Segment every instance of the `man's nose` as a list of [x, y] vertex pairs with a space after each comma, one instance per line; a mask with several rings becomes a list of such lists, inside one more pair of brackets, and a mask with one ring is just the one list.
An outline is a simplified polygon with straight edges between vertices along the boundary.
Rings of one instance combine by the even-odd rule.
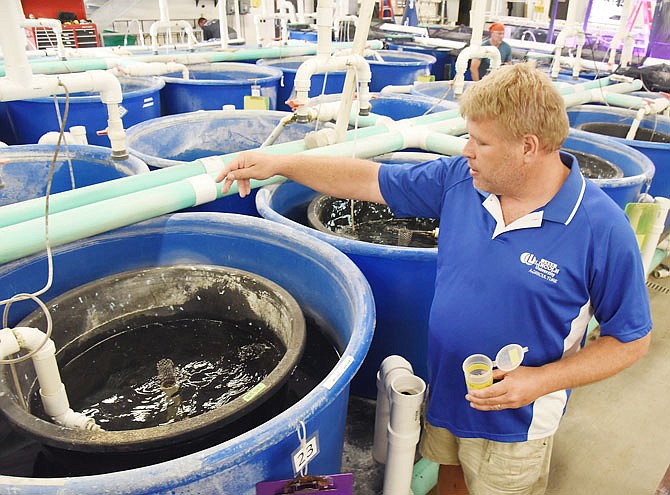
[[468, 139], [462, 151], [462, 155], [468, 158], [474, 158], [474, 149], [472, 144], [471, 139]]

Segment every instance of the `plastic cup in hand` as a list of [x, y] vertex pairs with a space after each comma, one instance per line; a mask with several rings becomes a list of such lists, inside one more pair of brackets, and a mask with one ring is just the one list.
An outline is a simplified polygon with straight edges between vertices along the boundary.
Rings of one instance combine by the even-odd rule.
[[464, 372], [466, 384], [468, 391], [469, 392], [487, 387], [493, 384], [492, 368], [493, 370], [493, 363], [488, 356], [481, 354], [473, 354], [464, 360], [462, 367]]

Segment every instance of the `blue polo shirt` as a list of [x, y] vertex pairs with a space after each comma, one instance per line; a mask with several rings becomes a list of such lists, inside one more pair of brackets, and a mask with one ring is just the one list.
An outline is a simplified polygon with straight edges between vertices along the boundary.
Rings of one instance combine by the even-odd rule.
[[625, 213], [598, 187], [583, 177], [573, 155], [561, 154], [562, 160], [571, 170], [561, 189], [547, 205], [505, 226], [497, 195], [479, 192], [473, 185], [465, 157], [445, 158], [417, 165], [383, 164], [378, 172], [382, 195], [396, 215], [439, 218], [440, 226], [435, 293], [430, 314], [428, 337], [428, 359], [430, 394], [427, 418], [432, 425], [449, 429], [456, 436], [515, 442], [546, 437], [556, 432], [570, 393], [565, 390], [551, 393], [522, 408], [498, 411], [480, 411], [473, 409], [464, 397], [467, 393], [461, 365], [469, 354], [482, 353], [494, 359], [499, 349], [512, 342], [530, 348], [524, 358], [523, 366], [541, 366], [577, 352], [584, 344], [588, 322], [595, 313], [601, 333], [627, 343], [645, 336], [652, 327], [647, 290], [638, 245]]

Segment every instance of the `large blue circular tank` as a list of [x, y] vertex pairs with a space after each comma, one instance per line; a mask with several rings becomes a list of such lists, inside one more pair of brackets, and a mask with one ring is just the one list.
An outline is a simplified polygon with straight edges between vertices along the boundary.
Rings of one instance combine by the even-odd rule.
[[[397, 120], [418, 117], [428, 113], [434, 113], [458, 108], [458, 103], [451, 101], [437, 101], [436, 99], [415, 95], [396, 93], [370, 93], [371, 113], [384, 116]], [[314, 104], [331, 102], [340, 100], [340, 95], [325, 95], [314, 99]]]
[[219, 110], [225, 105], [234, 105], [236, 109], [245, 109], [245, 97], [257, 96], [269, 98], [269, 111], [278, 108], [278, 98], [279, 82], [282, 75], [281, 71], [273, 67], [264, 67], [253, 64], [224, 62], [218, 63], [198, 65], [189, 67], [189, 79], [184, 79], [178, 75], [170, 76], [163, 76], [166, 85], [161, 92], [161, 98], [163, 115], [170, 115], [201, 110]]
[[[73, 179], [75, 187], [82, 187], [132, 175], [149, 172], [147, 165], [137, 157], [129, 156], [128, 160], [120, 161], [112, 160], [110, 156], [111, 152], [109, 148], [87, 145], [70, 145], [66, 151], [66, 146], [61, 146], [58, 158], [55, 163], [54, 174], [50, 192], [53, 194], [73, 189]], [[2, 183], [0, 190], [0, 206], [21, 201], [37, 198], [45, 195], [50, 165], [55, 149], [55, 145], [18, 145], [0, 148], [0, 179]], [[72, 175], [70, 171], [70, 162], [72, 166]]]
[[[437, 81], [435, 82], [415, 84], [411, 90], [411, 94], [431, 98], [442, 101], [446, 101], [457, 102], [457, 98], [453, 90], [453, 81]], [[466, 81], [464, 87], [464, 92], [471, 84], [475, 84], [471, 81]]]
[[[656, 168], [655, 175], [648, 192], [653, 196], [670, 197], [670, 142], [655, 142], [639, 140], [630, 140], [613, 136], [611, 139], [628, 146], [644, 154], [652, 161]], [[595, 105], [581, 105], [568, 108], [568, 113], [571, 127], [577, 127], [582, 124], [598, 122], [621, 124], [630, 126], [638, 111], [625, 109]], [[666, 134], [670, 134], [670, 118], [658, 115], [651, 115], [643, 118], [640, 123], [640, 129], [654, 129]], [[597, 135], [589, 132], [590, 137]]]
[[[73, 288], [115, 273], [154, 266], [201, 263], [227, 266], [255, 273], [280, 285], [296, 299], [305, 313], [312, 315], [328, 332], [327, 336], [340, 351], [341, 358], [324, 380], [290, 408], [250, 431], [213, 447], [169, 461], [140, 468], [100, 475], [43, 479], [0, 476], [0, 493], [19, 495], [97, 495], [107, 493], [186, 495], [212, 493], [254, 495], [256, 482], [293, 478], [292, 453], [301, 445], [296, 428], [303, 422], [308, 437], [317, 433], [321, 452], [309, 463], [309, 474], [332, 474], [340, 471], [350, 381], [362, 362], [372, 338], [375, 310], [370, 287], [361, 273], [344, 254], [313, 237], [281, 225], [256, 218], [218, 213], [198, 213], [163, 216], [54, 249], [54, 284], [42, 299], [48, 300]], [[40, 254], [0, 266], [0, 300], [19, 292], [34, 292], [43, 286], [47, 270], [46, 258]], [[24, 301], [13, 305], [10, 312], [10, 325], [14, 325], [36, 307]]]
[[[35, 144], [43, 134], [60, 129], [53, 97], [7, 102], [10, 112], [10, 117], [20, 144]], [[156, 77], [144, 78], [131, 78], [121, 77], [120, 80], [123, 93], [122, 109], [122, 121], [125, 129], [142, 121], [161, 116], [160, 90], [165, 84], [162, 79]], [[106, 106], [102, 103], [99, 95], [91, 93], [75, 93], [70, 96], [69, 114], [66, 125], [66, 130], [74, 126], [85, 126], [88, 143], [101, 146], [110, 146], [109, 139], [106, 135], [98, 135], [97, 132], [107, 129], [108, 114]], [[64, 115], [66, 97], [60, 94], [57, 98], [61, 116]]]
[[[388, 85], [406, 85], [414, 83], [420, 75], [428, 75], [432, 66], [435, 62], [435, 58], [429, 55], [418, 53], [407, 53], [390, 50], [386, 51], [376, 51], [374, 56], [367, 56], [372, 76], [369, 88], [370, 92], [378, 92]], [[290, 110], [289, 106], [284, 103], [290, 99], [293, 92], [294, 82], [298, 68], [309, 57], [291, 57], [282, 59], [261, 59], [257, 61], [257, 65], [277, 67], [283, 71], [282, 83], [279, 89], [278, 103], [277, 110]], [[309, 96], [314, 97], [323, 94], [341, 93], [345, 81], [346, 71], [323, 74], [314, 74], [310, 80], [310, 87]]]
[[[167, 167], [215, 155], [221, 155], [260, 147], [283, 118], [290, 117], [290, 113], [274, 111], [251, 110], [220, 111], [203, 111], [160, 117], [134, 126], [127, 131], [127, 144], [129, 152], [143, 160], [153, 169]], [[218, 211], [258, 215], [254, 202], [232, 195], [194, 208], [195, 211]], [[275, 144], [302, 139], [307, 132], [314, 130], [314, 124], [304, 124], [290, 123], [279, 135]]]
[[628, 203], [637, 201], [641, 193], [645, 193], [648, 186], [654, 177], [655, 169], [654, 164], [643, 154], [611, 138], [573, 129], [571, 129], [562, 149], [568, 151], [573, 150], [592, 155], [605, 160], [619, 167], [623, 173], [624, 177], [605, 179], [590, 179], [597, 185], [623, 209]]
[[[374, 338], [367, 356], [352, 384], [352, 392], [371, 398], [376, 397], [376, 374], [383, 359], [392, 354], [401, 355], [412, 364], [415, 374], [427, 380], [427, 359], [426, 340], [429, 311], [434, 292], [434, 283], [436, 270], [437, 248], [418, 248], [373, 244], [325, 233], [307, 226], [306, 212], [309, 202], [319, 194], [315, 191], [297, 183], [290, 181], [282, 184], [261, 188], [256, 198], [258, 211], [265, 218], [294, 228], [302, 233], [310, 234], [336, 247], [344, 253], [361, 269], [371, 286], [377, 310], [377, 319]], [[421, 162], [436, 158], [433, 154], [411, 153], [382, 158], [384, 162]]]
[[426, 46], [411, 41], [400, 43], [387, 43], [389, 49], [394, 50], [426, 54], [435, 57], [436, 61], [431, 68], [431, 74], [435, 76], [435, 81], [444, 81], [453, 79], [455, 72], [455, 63], [459, 50], [447, 48]]

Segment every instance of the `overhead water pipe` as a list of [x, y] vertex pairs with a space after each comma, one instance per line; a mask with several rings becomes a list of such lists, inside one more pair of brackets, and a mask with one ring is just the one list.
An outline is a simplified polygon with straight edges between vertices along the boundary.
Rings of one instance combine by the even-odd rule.
[[615, 63], [616, 53], [620, 44], [624, 39], [624, 47], [621, 53], [619, 66], [623, 67], [627, 67], [630, 62], [630, 58], [624, 57], [624, 51], [626, 51], [626, 42], [631, 46], [631, 59], [632, 57], [632, 34], [626, 30], [626, 27], [632, 11], [632, 0], [624, 0], [621, 11], [618, 29], [615, 35], [610, 42], [608, 64], [611, 71]]
[[21, 44], [15, 44], [21, 37], [18, 7], [7, 9], [6, 15], [0, 16], [0, 42], [7, 61], [7, 76], [0, 81], [0, 101], [7, 101], [55, 95], [65, 93], [65, 88], [72, 93], [87, 91], [99, 92], [103, 103], [107, 105], [108, 117], [107, 133], [110, 140], [112, 151], [111, 155], [113, 159], [126, 159], [128, 155], [125, 144], [125, 134], [118, 106], [122, 100], [122, 90], [119, 80], [110, 73], [103, 71], [91, 71], [83, 73], [67, 74], [56, 76], [32, 75], [25, 51]]
[[[175, 182], [194, 176], [218, 170], [224, 164], [239, 153], [233, 153], [210, 159], [203, 159], [188, 163], [160, 169], [147, 174], [140, 174], [50, 195], [50, 212], [55, 213], [124, 195]], [[0, 207], [0, 228], [38, 218], [44, 215], [44, 198], [35, 198], [28, 200], [9, 204]], [[407, 119], [401, 121], [403, 126], [435, 126], [446, 120], [461, 120], [458, 109], [455, 109]], [[388, 132], [395, 122], [387, 118], [378, 118], [378, 125], [347, 132], [347, 140], [359, 142], [363, 139]], [[280, 154], [299, 153], [307, 150], [304, 140], [299, 140], [266, 147], [263, 151], [269, 154]]]
[[327, 129], [321, 130], [327, 138], [326, 142], [333, 143], [342, 141], [347, 128], [357, 81], [360, 89], [358, 95], [360, 115], [368, 115], [370, 108], [369, 97], [369, 83], [371, 79], [371, 72], [368, 63], [363, 56], [364, 52], [375, 0], [364, 0], [361, 4], [359, 15], [361, 23], [355, 34], [351, 55], [331, 56], [331, 34], [333, 15], [333, 7], [332, 0], [320, 0], [317, 6], [317, 55], [301, 64], [296, 73], [294, 80], [294, 88], [296, 92], [296, 97], [292, 102], [296, 112], [298, 122], [306, 121], [308, 113], [306, 106], [309, 100], [310, 83], [312, 74], [343, 70], [347, 71], [342, 92], [342, 100], [335, 130]]
[[[196, 166], [204, 167], [209, 173], [196, 175], [177, 181], [127, 194], [123, 194], [100, 201], [96, 201], [77, 207], [65, 209], [49, 216], [49, 233], [50, 243], [53, 247], [161, 215], [208, 202], [224, 196], [221, 190], [222, 185], [213, 182], [223, 165], [238, 153], [195, 161]], [[444, 154], [458, 154], [464, 145], [465, 139], [439, 134], [430, 128], [422, 130], [409, 127], [400, 123], [395, 128], [366, 138], [359, 138], [354, 147], [356, 157], [369, 158], [409, 147], [414, 148], [426, 146], [428, 151], [435, 146]], [[43, 250], [45, 245], [43, 212], [33, 219], [0, 228], [0, 263], [8, 262]], [[303, 151], [304, 155], [327, 156], [352, 156], [352, 145], [348, 141], [325, 147]], [[252, 181], [253, 188], [273, 183], [284, 181], [284, 177], [274, 177], [264, 181]], [[225, 196], [237, 193], [237, 188], [235, 184]], [[71, 192], [87, 190], [88, 194], [93, 186], [88, 186]], [[124, 179], [106, 182], [107, 187]], [[275, 150], [263, 149], [277, 152], [278, 145]], [[145, 175], [152, 176], [154, 172]]]
[[416, 446], [419, 440], [421, 428], [421, 408], [426, 388], [425, 382], [414, 374], [410, 363], [400, 356], [393, 355], [384, 359], [377, 375], [377, 396], [373, 451], [373, 456], [377, 462], [386, 464], [384, 476], [383, 495], [408, 495], [410, 491]]
[[152, 44], [152, 50], [156, 55], [158, 52], [157, 34], [160, 29], [166, 29], [168, 33], [171, 33], [170, 29], [173, 27], [180, 27], [187, 33], [187, 46], [189, 51], [193, 51], [197, 40], [194, 35], [192, 26], [188, 22], [184, 20], [171, 21], [156, 21], [151, 25], [149, 30]]
[[557, 80], [560, 70], [560, 59], [565, 42], [568, 37], [577, 37], [577, 50], [575, 56], [575, 61], [572, 67], [572, 77], [577, 79], [581, 68], [581, 54], [583, 46], [586, 40], [585, 34], [583, 28], [576, 20], [577, 8], [581, 2], [572, 1], [568, 3], [568, 10], [564, 27], [557, 37], [555, 44], [555, 51], [554, 58], [551, 69], [551, 77]]
[[[131, 59], [135, 61], [146, 62], [174, 62], [189, 65], [221, 62], [257, 60], [261, 58], [283, 58], [316, 54], [316, 45], [306, 44], [272, 47], [244, 48], [233, 51], [218, 51], [183, 53], [148, 55], [134, 55]], [[94, 70], [105, 70], [113, 67], [119, 63], [119, 57], [115, 55], [112, 59], [104, 58], [73, 59], [66, 61], [52, 61], [34, 60], [24, 66], [26, 70], [35, 74], [56, 74]], [[366, 45], [369, 49], [383, 49], [383, 42], [379, 40], [368, 40]], [[341, 42], [333, 44], [333, 49], [337, 50], [351, 47], [353, 43]], [[7, 58], [4, 67], [0, 64], [0, 76], [6, 75], [7, 71], [12, 64]], [[0, 41], [3, 35], [7, 33], [0, 33]], [[105, 57], [105, 52], [99, 56]], [[6, 46], [3, 41], [2, 46]]]
[[31, 19], [24, 19], [20, 27], [27, 28], [37, 27], [42, 28], [51, 28], [55, 35], [57, 51], [58, 55], [61, 60], [65, 60], [65, 51], [62, 39], [62, 26], [60, 21], [56, 19], [43, 18]]
[[107, 134], [110, 140], [112, 151], [111, 155], [113, 159], [120, 160], [127, 159], [128, 155], [125, 144], [125, 133], [118, 105], [122, 102], [122, 91], [120, 81], [112, 74], [105, 71], [89, 71], [84, 73], [63, 74], [55, 76], [37, 75], [33, 76], [29, 84], [24, 85], [8, 78], [0, 81], [0, 101], [10, 101], [30, 98], [45, 97], [65, 93], [66, 86], [69, 93], [86, 92], [99, 92], [102, 102], [107, 107], [108, 117]]
[[145, 46], [144, 34], [142, 29], [142, 25], [140, 21], [137, 19], [132, 19], [128, 24], [126, 30], [126, 32], [124, 38], [124, 46], [128, 45], [127, 44], [127, 39], [131, 25], [134, 23], [137, 23], [138, 29], [138, 35], [140, 42], [140, 47], [144, 48]]
[[456, 72], [454, 79], [454, 95], [459, 96], [463, 93], [465, 78], [469, 60], [473, 58], [486, 58], [490, 59], [490, 67], [492, 71], [501, 66], [501, 56], [499, 50], [493, 46], [482, 46], [482, 37], [485, 21], [486, 0], [474, 0], [472, 6], [470, 13], [472, 32], [470, 45], [462, 50], [458, 55], [455, 66]]
[[[357, 146], [367, 146], [366, 139], [384, 134], [386, 143], [382, 143], [370, 157], [408, 147], [425, 147], [429, 150], [445, 154], [458, 154], [466, 141], [437, 133], [462, 134], [465, 128], [463, 120], [460, 116], [458, 110], [454, 109], [395, 122], [380, 118], [376, 126], [347, 132], [348, 143], [316, 150], [316, 154], [327, 152], [346, 156], [351, 154], [351, 140], [357, 140]], [[51, 208], [53, 212], [59, 212], [135, 192], [167, 184], [211, 170], [215, 171], [238, 153], [234, 153], [220, 157], [214, 157], [155, 171], [150, 174], [142, 174], [52, 195], [51, 200]], [[5, 227], [35, 219], [43, 215], [43, 197], [0, 207], [0, 227]], [[599, 98], [603, 90], [596, 85], [609, 82], [613, 77], [572, 86], [561, 91], [568, 94], [564, 96], [564, 100], [577, 97], [573, 104], [586, 103], [595, 97]], [[308, 152], [303, 140], [264, 148], [264, 152], [278, 154]], [[641, 87], [641, 82], [637, 80], [630, 83], [620, 83], [606, 89], [635, 91]], [[431, 132], [424, 137], [419, 134], [410, 137], [412, 126], [426, 126]], [[395, 126], [405, 130], [407, 137], [400, 139]], [[392, 143], [386, 136], [394, 137]], [[211, 165], [206, 166], [205, 161]]]
[[29, 327], [17, 327], [0, 329], [0, 359], [5, 359], [25, 348], [28, 352], [36, 351], [32, 356], [32, 360], [40, 387], [39, 394], [43, 404], [45, 413], [56, 423], [62, 426], [93, 431], [101, 430], [100, 426], [96, 424], [94, 419], [71, 409], [64, 384], [62, 383], [58, 366], [55, 356], [56, 349], [54, 342], [38, 329]]
[[135, 77], [148, 76], [158, 76], [177, 72], [181, 72], [183, 79], [189, 80], [190, 72], [186, 65], [172, 62], [143, 62], [121, 59], [117, 65], [110, 69], [114, 75], [119, 75]]

